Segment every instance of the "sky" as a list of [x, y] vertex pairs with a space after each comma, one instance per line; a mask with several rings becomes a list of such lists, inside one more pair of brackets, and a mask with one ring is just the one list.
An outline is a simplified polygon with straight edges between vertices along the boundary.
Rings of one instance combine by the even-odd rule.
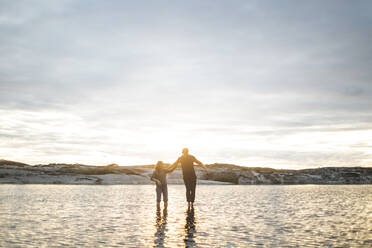
[[118, 1], [73, 0], [49, 1], [10, 1], [0, 0], [0, 158], [33, 164], [48, 163], [81, 163], [95, 165], [114, 163], [122, 165], [152, 164], [159, 160], [174, 162], [181, 153], [182, 147], [188, 147], [191, 153], [204, 163], [225, 163], [249, 166], [295, 169], [331, 166], [372, 166], [372, 1], [323, 1], [268, 1], [211, 1]]

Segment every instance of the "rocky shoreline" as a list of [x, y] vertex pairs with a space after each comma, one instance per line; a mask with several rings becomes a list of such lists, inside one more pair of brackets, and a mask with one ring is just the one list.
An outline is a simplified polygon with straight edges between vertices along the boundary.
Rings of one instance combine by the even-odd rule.
[[[0, 184], [92, 184], [105, 185], [128, 184], [153, 184], [149, 178], [153, 170], [153, 165], [137, 166], [120, 166], [113, 164], [102, 166], [93, 166], [78, 164], [62, 164], [32, 165], [6, 160], [0, 160]], [[317, 184], [372, 184], [372, 167], [326, 167], [314, 169], [292, 170], [279, 170], [268, 168], [258, 168], [248, 167], [226, 164], [208, 164], [209, 172], [207, 175], [201, 168], [196, 167], [196, 172], [198, 176], [198, 184], [228, 184], [251, 185], [270, 185]], [[178, 168], [172, 173], [168, 175], [168, 184], [183, 184], [182, 171]]]

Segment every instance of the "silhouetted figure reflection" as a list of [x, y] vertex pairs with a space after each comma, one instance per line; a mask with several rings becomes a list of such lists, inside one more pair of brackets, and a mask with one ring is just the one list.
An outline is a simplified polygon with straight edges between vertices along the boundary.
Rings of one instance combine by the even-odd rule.
[[186, 215], [185, 233], [184, 244], [185, 242], [185, 247], [192, 247], [196, 246], [196, 243], [194, 239], [194, 233], [196, 233], [196, 225], [194, 211], [194, 207], [192, 206], [187, 208]]
[[156, 231], [154, 235], [155, 236], [154, 241], [154, 247], [164, 247], [165, 234], [167, 222], [167, 209], [164, 209], [163, 211], [163, 215], [162, 217], [160, 209], [157, 209], [156, 214], [156, 221], [155, 228], [156, 226]]

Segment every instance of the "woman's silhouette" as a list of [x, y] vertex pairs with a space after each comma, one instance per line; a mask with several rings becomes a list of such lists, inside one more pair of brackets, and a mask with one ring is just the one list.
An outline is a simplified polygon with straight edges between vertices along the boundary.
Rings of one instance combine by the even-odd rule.
[[166, 236], [165, 234], [167, 223], [167, 209], [164, 209], [163, 212], [163, 216], [161, 216], [161, 212], [160, 209], [157, 209], [156, 214], [156, 221], [155, 228], [156, 226], [156, 231], [154, 235], [155, 236], [154, 241], [154, 247], [164, 247], [164, 241]]

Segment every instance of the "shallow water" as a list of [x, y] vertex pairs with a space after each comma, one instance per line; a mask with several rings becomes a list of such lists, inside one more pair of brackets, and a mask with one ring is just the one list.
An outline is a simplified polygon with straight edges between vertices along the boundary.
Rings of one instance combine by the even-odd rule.
[[7, 247], [169, 247], [334, 247], [372, 247], [372, 185], [326, 186], [307, 185], [297, 186], [244, 186], [198, 185], [194, 210], [187, 211], [183, 185], [169, 185], [169, 193], [170, 201], [167, 213], [155, 211], [155, 187], [151, 185], [85, 186], [79, 185], [0, 185], [0, 247]]

